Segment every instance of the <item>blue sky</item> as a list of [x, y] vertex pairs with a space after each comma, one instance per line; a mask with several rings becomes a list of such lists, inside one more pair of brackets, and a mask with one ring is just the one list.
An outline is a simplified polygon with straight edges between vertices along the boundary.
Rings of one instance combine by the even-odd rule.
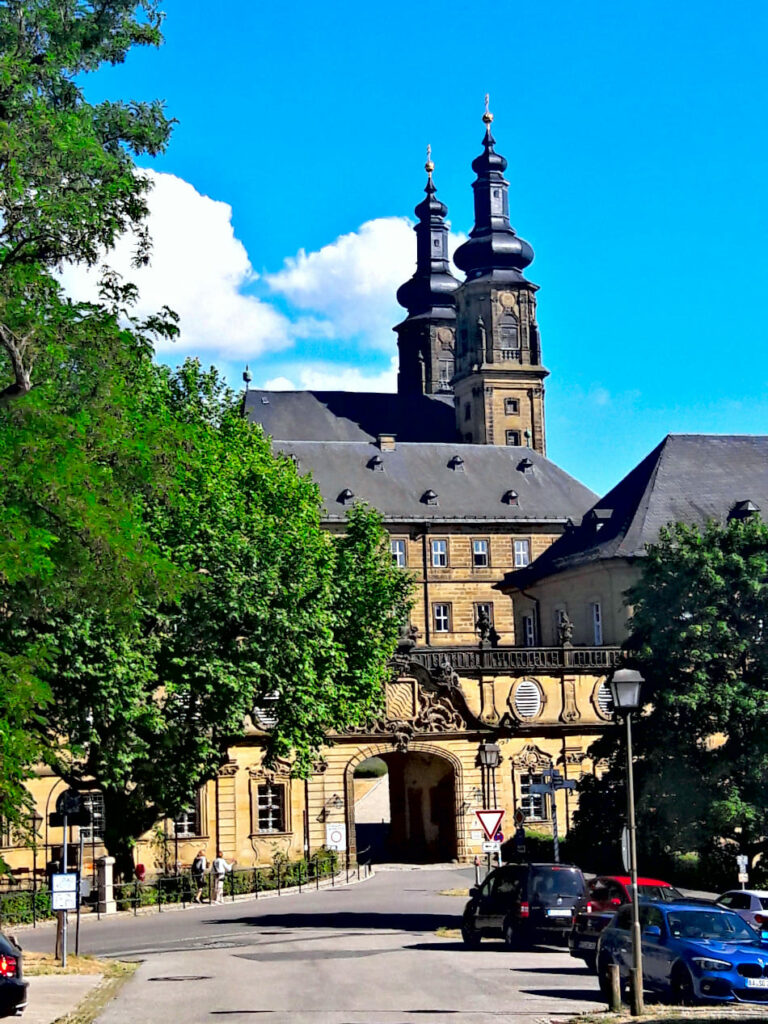
[[168, 301], [182, 312], [183, 339], [161, 357], [172, 362], [191, 352], [224, 368], [236, 383], [247, 361], [256, 383], [386, 388], [391, 382], [398, 309], [393, 289], [412, 272], [416, 244], [406, 222], [422, 195], [424, 149], [432, 143], [438, 188], [457, 235], [472, 228], [471, 161], [481, 149], [483, 94], [490, 92], [498, 151], [508, 157], [512, 222], [537, 252], [527, 276], [540, 285], [539, 310], [545, 363], [551, 371], [547, 393], [548, 455], [595, 490], [606, 491], [669, 431], [768, 433], [765, 294], [767, 197], [766, 55], [768, 4], [659, 3], [625, 6], [598, 0], [512, 5], [352, 3], [265, 5], [233, 0], [218, 11], [199, 0], [166, 0], [165, 47], [132, 54], [125, 65], [90, 76], [89, 95], [163, 99], [178, 122], [167, 154], [150, 164], [156, 176], [157, 259], [146, 302]]

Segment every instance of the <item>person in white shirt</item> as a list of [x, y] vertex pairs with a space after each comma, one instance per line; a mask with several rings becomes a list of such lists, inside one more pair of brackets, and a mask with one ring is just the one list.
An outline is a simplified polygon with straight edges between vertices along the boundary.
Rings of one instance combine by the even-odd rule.
[[214, 901], [217, 905], [223, 903], [223, 890], [225, 875], [232, 870], [236, 863], [235, 859], [230, 863], [225, 860], [221, 851], [219, 850], [216, 857], [213, 861], [211, 867], [211, 872], [213, 876], [215, 885], [215, 897]]

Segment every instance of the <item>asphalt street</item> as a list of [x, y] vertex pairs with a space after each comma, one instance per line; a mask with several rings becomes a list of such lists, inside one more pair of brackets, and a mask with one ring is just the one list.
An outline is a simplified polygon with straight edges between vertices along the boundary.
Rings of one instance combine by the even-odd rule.
[[[542, 948], [529, 952], [507, 952], [501, 942], [484, 941], [479, 951], [465, 950], [459, 939], [436, 936], [438, 927], [458, 928], [464, 900], [439, 891], [470, 886], [473, 873], [463, 870], [382, 871], [369, 881], [335, 889], [136, 918], [88, 921], [82, 929], [81, 952], [142, 961], [137, 974], [99, 1018], [99, 1024], [176, 1024], [252, 1021], [255, 1016], [271, 1024], [435, 1024], [448, 1020], [457, 1024], [498, 1024], [499, 1018], [531, 1024], [563, 1019], [575, 1013], [601, 1007], [596, 979], [561, 949]], [[52, 937], [47, 929], [23, 935], [26, 948], [48, 949]]]

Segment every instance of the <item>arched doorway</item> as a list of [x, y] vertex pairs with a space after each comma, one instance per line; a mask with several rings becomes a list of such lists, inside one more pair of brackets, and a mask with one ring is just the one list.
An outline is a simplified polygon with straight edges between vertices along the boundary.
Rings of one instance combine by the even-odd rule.
[[378, 862], [426, 863], [451, 861], [457, 857], [457, 784], [456, 769], [452, 759], [431, 748], [404, 752], [380, 749], [349, 766], [352, 778], [351, 794], [357, 853]]

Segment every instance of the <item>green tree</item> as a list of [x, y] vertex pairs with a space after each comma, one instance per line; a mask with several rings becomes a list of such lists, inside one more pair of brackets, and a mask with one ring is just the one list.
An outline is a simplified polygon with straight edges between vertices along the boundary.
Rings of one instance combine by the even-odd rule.
[[177, 570], [196, 581], [175, 602], [140, 597], [140, 615], [119, 619], [102, 609], [7, 620], [14, 637], [50, 636], [55, 653], [43, 675], [55, 698], [47, 738], [52, 745], [64, 735], [70, 743], [58, 759], [58, 772], [73, 785], [94, 778], [105, 795], [106, 841], [125, 875], [131, 866], [131, 843], [160, 817], [177, 813], [202, 782], [214, 775], [229, 744], [243, 734], [244, 720], [263, 704], [276, 722], [267, 739], [269, 756], [294, 755], [297, 773], [306, 773], [329, 731], [364, 722], [379, 705], [382, 682], [408, 608], [409, 579], [391, 564], [379, 515], [364, 507], [353, 508], [344, 534], [334, 537], [321, 526], [322, 501], [315, 484], [288, 459], [273, 454], [260, 429], [243, 420], [239, 400], [223, 386], [217, 374], [190, 360], [177, 373], [155, 367], [156, 387], [144, 393], [150, 420], [164, 410], [174, 426], [166, 458], [173, 464], [180, 486], [157, 493], [148, 485], [139, 490], [150, 537]]
[[82, 86], [83, 75], [107, 64], [121, 63], [132, 45], [159, 45], [161, 19], [155, 0], [7, 0], [0, 8], [0, 350], [5, 355], [0, 367], [0, 404], [27, 393], [32, 386], [32, 374], [52, 327], [48, 319], [49, 271], [66, 261], [96, 264], [124, 230], [133, 229], [137, 239], [136, 260], [142, 263], [148, 259], [149, 242], [144, 221], [149, 180], [134, 165], [135, 155], [160, 153], [168, 141], [171, 126], [160, 103], [106, 101], [95, 105], [86, 101]]
[[[677, 523], [662, 531], [658, 544], [649, 547], [640, 580], [625, 596], [632, 611], [626, 654], [645, 676], [648, 705], [642, 715], [635, 716], [636, 786], [644, 869], [670, 867], [681, 853], [697, 853], [712, 885], [733, 881], [735, 854], [741, 850], [754, 859], [768, 848], [768, 792], [764, 783], [768, 775], [768, 527], [757, 517], [721, 525], [711, 521], [702, 529]], [[577, 833], [585, 837], [618, 833], [616, 811], [624, 805], [623, 748], [615, 735], [600, 742], [595, 753], [608, 757], [612, 767], [604, 778], [586, 787], [580, 801]]]

